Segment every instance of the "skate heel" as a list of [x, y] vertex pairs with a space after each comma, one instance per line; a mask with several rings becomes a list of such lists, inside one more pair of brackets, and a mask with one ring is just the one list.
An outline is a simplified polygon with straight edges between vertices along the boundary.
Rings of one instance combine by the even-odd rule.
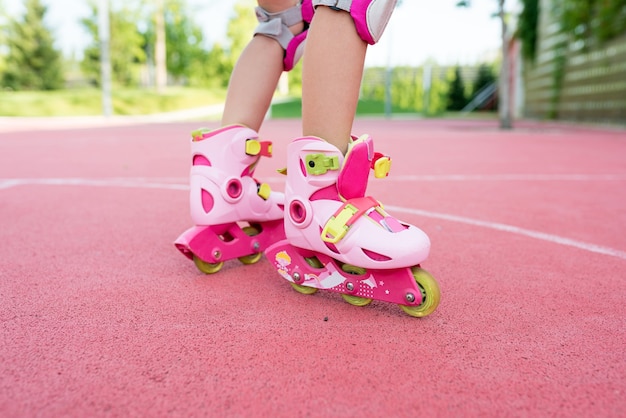
[[256, 132], [243, 126], [233, 125], [214, 130], [200, 129], [193, 132], [191, 141], [192, 165], [190, 172], [190, 192], [189, 197], [191, 217], [195, 225], [183, 233], [175, 242], [176, 248], [189, 259], [193, 260], [200, 271], [208, 274], [218, 272], [226, 261], [237, 258], [245, 264], [252, 264], [259, 260], [267, 246], [285, 237], [283, 223], [284, 195], [271, 190], [268, 184], [258, 182], [252, 175], [261, 156], [271, 157], [271, 142], [259, 141]]

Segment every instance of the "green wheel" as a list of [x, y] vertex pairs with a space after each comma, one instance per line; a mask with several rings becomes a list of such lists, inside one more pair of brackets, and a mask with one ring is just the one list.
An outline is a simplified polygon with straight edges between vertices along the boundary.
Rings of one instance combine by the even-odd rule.
[[400, 305], [403, 311], [409, 315], [415, 317], [423, 317], [428, 315], [435, 311], [440, 301], [440, 290], [436, 281], [430, 273], [419, 267], [416, 266], [411, 268], [415, 280], [421, 292], [422, 302], [420, 305], [414, 306]]

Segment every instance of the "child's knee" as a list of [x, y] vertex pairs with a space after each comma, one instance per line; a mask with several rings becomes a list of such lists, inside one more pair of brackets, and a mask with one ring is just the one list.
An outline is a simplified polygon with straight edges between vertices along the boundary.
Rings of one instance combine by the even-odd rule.
[[305, 0], [295, 6], [286, 9], [279, 12], [271, 13], [261, 7], [256, 7], [256, 14], [259, 24], [255, 30], [254, 35], [262, 35], [276, 40], [284, 50], [283, 67], [285, 71], [291, 70], [302, 56], [308, 27], [313, 15], [313, 11], [311, 0]]

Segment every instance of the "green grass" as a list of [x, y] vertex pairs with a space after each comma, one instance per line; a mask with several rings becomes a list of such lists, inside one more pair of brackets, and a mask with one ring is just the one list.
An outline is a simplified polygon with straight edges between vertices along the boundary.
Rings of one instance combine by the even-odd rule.
[[[53, 91], [36, 91], [0, 92], [0, 116], [77, 116], [98, 115], [102, 114], [101, 95], [100, 89], [72, 89]], [[225, 90], [212, 90], [177, 87], [169, 87], [163, 93], [158, 93], [153, 89], [114, 89], [112, 94], [113, 112], [117, 115], [141, 115], [195, 108], [223, 102], [226, 94]]]
[[[292, 100], [272, 105], [272, 118], [297, 118], [301, 117], [301, 100], [297, 98], [292, 99]], [[357, 105], [356, 116], [376, 115], [385, 115], [385, 104], [383, 101], [365, 100], [359, 100]], [[417, 114], [414, 112], [393, 107], [392, 112], [395, 114]]]
[[[298, 97], [294, 99], [272, 105], [271, 114], [273, 118], [301, 118], [301, 101]], [[384, 101], [365, 100], [359, 100], [356, 113], [357, 116], [383, 116], [385, 113], [385, 105]], [[459, 112], [447, 112], [433, 116], [441, 118], [476, 118], [480, 119], [485, 118], [491, 119], [498, 116], [496, 112], [472, 112], [468, 114], [463, 114]], [[392, 111], [394, 116], [404, 115], [411, 116], [411, 115], [423, 117], [425, 115], [393, 106]]]

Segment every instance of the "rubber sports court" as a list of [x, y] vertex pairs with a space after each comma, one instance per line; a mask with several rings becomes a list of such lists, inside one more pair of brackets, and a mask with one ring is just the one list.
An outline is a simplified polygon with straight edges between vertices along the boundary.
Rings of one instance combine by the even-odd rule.
[[[24, 120], [0, 126], [0, 415], [4, 417], [117, 416], [313, 417], [524, 416], [623, 417], [626, 410], [626, 131], [619, 129], [519, 121], [514, 131], [501, 132], [494, 121], [444, 120], [356, 120], [354, 133], [371, 133], [378, 150], [393, 157], [390, 177], [370, 180], [369, 193], [383, 202], [390, 213], [425, 230], [432, 240], [431, 256], [421, 265], [438, 280], [442, 297], [437, 311], [424, 318], [409, 317], [397, 306], [375, 301], [367, 307], [353, 307], [335, 293], [298, 294], [264, 259], [250, 266], [231, 260], [215, 275], [204, 275], [174, 248], [173, 241], [190, 225], [188, 209], [189, 134], [199, 126], [218, 127], [215, 123], [182, 122], [97, 125], [56, 123]], [[276, 171], [286, 165], [286, 144], [300, 132], [299, 120], [268, 120], [260, 137], [274, 142], [274, 157], [262, 160], [256, 176], [280, 191], [284, 180]]]

